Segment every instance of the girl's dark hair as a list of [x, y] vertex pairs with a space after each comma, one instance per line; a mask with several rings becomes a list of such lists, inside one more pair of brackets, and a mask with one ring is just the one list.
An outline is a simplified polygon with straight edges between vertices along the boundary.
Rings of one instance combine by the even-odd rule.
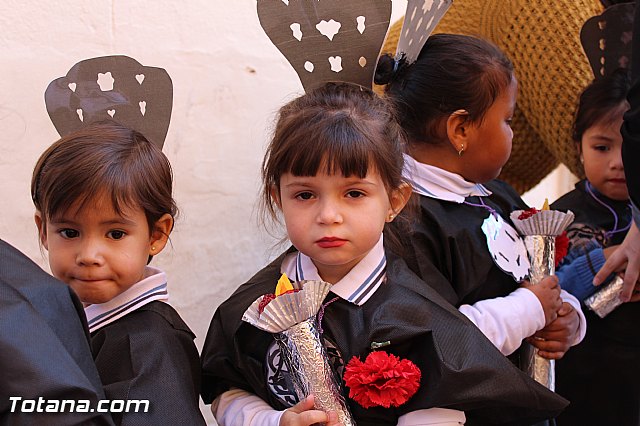
[[573, 137], [574, 141], [579, 143], [582, 139], [584, 132], [597, 123], [610, 124], [623, 112], [628, 108], [626, 101], [626, 96], [631, 84], [628, 72], [625, 68], [618, 68], [607, 76], [595, 80], [586, 87], [580, 96], [573, 127]]
[[154, 231], [154, 223], [167, 213], [177, 217], [177, 207], [172, 195], [172, 171], [169, 161], [159, 148], [145, 138], [142, 134], [111, 121], [90, 124], [62, 138], [49, 147], [40, 157], [34, 169], [31, 184], [31, 195], [36, 208], [43, 215], [43, 222], [62, 214], [71, 206], [75, 204], [80, 209], [92, 201], [95, 196], [105, 194], [110, 197], [115, 211], [121, 213], [123, 207], [140, 207], [144, 210], [150, 232]]
[[469, 114], [469, 121], [473, 123], [481, 122], [486, 112], [504, 89], [508, 87], [514, 77], [512, 63], [499, 48], [489, 41], [471, 36], [451, 34], [437, 34], [429, 37], [415, 62], [407, 65], [402, 58], [397, 65], [390, 56], [382, 57], [377, 68], [376, 83], [387, 85], [385, 90], [390, 99], [394, 102], [400, 122], [411, 143], [439, 144], [447, 141], [442, 122], [457, 110], [466, 110]]
[[344, 176], [365, 177], [370, 167], [374, 167], [380, 175], [388, 193], [402, 185], [403, 181], [402, 174], [405, 139], [388, 102], [370, 90], [352, 84], [342, 83], [329, 83], [287, 103], [280, 109], [274, 133], [262, 165], [263, 192], [262, 205], [274, 220], [278, 217], [272, 196], [273, 188], [279, 193], [280, 178], [283, 174], [290, 173], [296, 176], [315, 176], [322, 165], [328, 174], [340, 173]]

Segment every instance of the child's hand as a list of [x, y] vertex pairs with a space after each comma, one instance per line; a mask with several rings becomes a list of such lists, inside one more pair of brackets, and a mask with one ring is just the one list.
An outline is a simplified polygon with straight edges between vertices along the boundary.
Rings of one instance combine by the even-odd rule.
[[562, 300], [560, 297], [560, 293], [561, 289], [558, 283], [557, 277], [553, 276], [548, 276], [543, 279], [537, 284], [533, 285], [528, 281], [523, 282], [522, 287], [526, 288], [534, 293], [541, 303], [544, 312], [545, 320], [545, 326], [547, 326], [557, 318], [558, 312], [562, 305]]
[[602, 249], [605, 260], [609, 259], [609, 258], [619, 247], [619, 245], [613, 245]]
[[309, 426], [318, 423], [326, 424], [326, 426], [342, 426], [338, 421], [338, 415], [334, 412], [326, 413], [320, 410], [314, 410], [314, 399], [313, 395], [309, 395], [308, 397], [294, 406], [284, 411], [279, 423], [280, 426]]
[[[635, 285], [632, 292], [631, 297], [628, 301], [627, 303], [631, 303], [640, 301], [640, 281], [636, 281]], [[624, 278], [624, 273], [620, 273], [620, 277]]]
[[569, 303], [564, 302], [558, 312], [558, 318], [550, 324], [527, 339], [528, 342], [538, 349], [538, 354], [544, 358], [551, 359], [561, 359], [574, 341], [578, 332], [580, 322], [578, 314]]

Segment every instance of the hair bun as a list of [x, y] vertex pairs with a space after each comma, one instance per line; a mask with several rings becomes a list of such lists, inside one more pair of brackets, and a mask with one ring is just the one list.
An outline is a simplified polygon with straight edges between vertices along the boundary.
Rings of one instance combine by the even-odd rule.
[[374, 77], [374, 82], [379, 85], [385, 85], [391, 82], [395, 74], [396, 70], [396, 63], [393, 57], [389, 54], [384, 54], [379, 58]]

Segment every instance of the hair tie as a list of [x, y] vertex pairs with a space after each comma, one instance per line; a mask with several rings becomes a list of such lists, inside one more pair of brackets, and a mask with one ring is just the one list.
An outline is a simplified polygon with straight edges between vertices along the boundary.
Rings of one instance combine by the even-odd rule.
[[397, 72], [399, 67], [400, 61], [400, 59], [396, 57], [394, 60], [394, 64], [392, 73], [395, 75]]

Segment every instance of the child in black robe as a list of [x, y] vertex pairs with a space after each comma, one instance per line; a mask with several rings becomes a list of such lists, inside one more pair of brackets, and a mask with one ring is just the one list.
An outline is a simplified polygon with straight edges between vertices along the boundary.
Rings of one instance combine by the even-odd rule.
[[258, 297], [272, 292], [282, 271], [297, 280], [320, 279], [332, 284], [320, 321], [323, 338], [338, 377], [343, 378], [344, 364], [356, 357], [363, 359], [376, 350], [388, 352], [419, 367], [422, 376], [416, 393], [397, 404], [363, 404], [350, 388], [344, 394], [357, 425], [442, 425], [465, 424], [466, 419], [474, 419], [479, 424], [529, 424], [552, 415], [564, 406], [563, 400], [520, 372], [459, 312], [408, 269], [404, 261], [394, 253], [391, 234], [382, 235], [386, 223], [392, 222], [408, 200], [412, 190], [401, 178], [403, 136], [386, 103], [369, 90], [350, 84], [328, 84], [305, 94], [283, 107], [263, 164], [263, 202], [272, 215], [282, 214], [293, 247], [243, 285], [216, 310], [202, 351], [203, 400], [211, 406], [219, 425], [307, 425], [319, 422], [336, 425], [334, 414], [313, 410], [313, 399], [298, 401], [273, 336], [241, 320], [244, 312]]
[[168, 240], [177, 210], [172, 194], [172, 176], [170, 166], [164, 154], [141, 134], [113, 122], [104, 122], [89, 125], [60, 139], [42, 154], [34, 170], [31, 189], [36, 210], [35, 219], [42, 244], [48, 252], [50, 266], [54, 276], [71, 286], [84, 304], [91, 334], [91, 349], [108, 400], [124, 400], [124, 407], [117, 405], [111, 410], [116, 424], [155, 424], [160, 425], [205, 424], [198, 403], [199, 377], [199, 360], [192, 333], [174, 309], [168, 304], [167, 279], [163, 272], [147, 265], [153, 256], [162, 251]]
[[526, 205], [513, 188], [495, 179], [510, 156], [513, 133], [510, 126], [515, 107], [517, 86], [511, 62], [496, 46], [485, 40], [464, 35], [438, 34], [428, 38], [415, 64], [391, 66], [383, 58], [379, 66], [378, 83], [387, 83], [385, 94], [396, 104], [400, 123], [409, 138], [409, 155], [405, 156], [405, 175], [419, 196], [420, 215], [406, 239], [408, 264], [423, 279], [480, 328], [504, 355], [510, 355], [516, 363], [523, 339], [528, 339], [544, 357], [556, 359], [581, 340], [585, 333], [584, 320], [579, 303], [571, 294], [560, 291], [555, 277], [548, 277], [532, 287], [525, 279], [528, 272], [527, 253], [509, 218], [511, 211], [527, 209]]
[[[592, 283], [594, 275], [602, 266], [607, 258], [624, 239], [632, 221], [632, 217], [621, 152], [622, 138], [620, 131], [624, 113], [628, 107], [626, 96], [630, 84], [626, 69], [618, 69], [610, 75], [596, 80], [584, 90], [581, 96], [574, 126], [574, 137], [586, 177], [576, 184], [576, 188], [552, 204], [553, 209], [574, 211], [576, 218], [568, 230], [570, 241], [569, 254], [557, 272], [562, 287], [583, 300], [598, 290]], [[603, 319], [588, 309], [584, 310], [588, 325], [588, 331], [584, 341], [557, 363], [557, 392], [572, 402], [557, 420], [558, 425], [595, 424], [640, 425], [640, 365], [637, 361], [640, 357], [640, 303], [623, 303]]]

